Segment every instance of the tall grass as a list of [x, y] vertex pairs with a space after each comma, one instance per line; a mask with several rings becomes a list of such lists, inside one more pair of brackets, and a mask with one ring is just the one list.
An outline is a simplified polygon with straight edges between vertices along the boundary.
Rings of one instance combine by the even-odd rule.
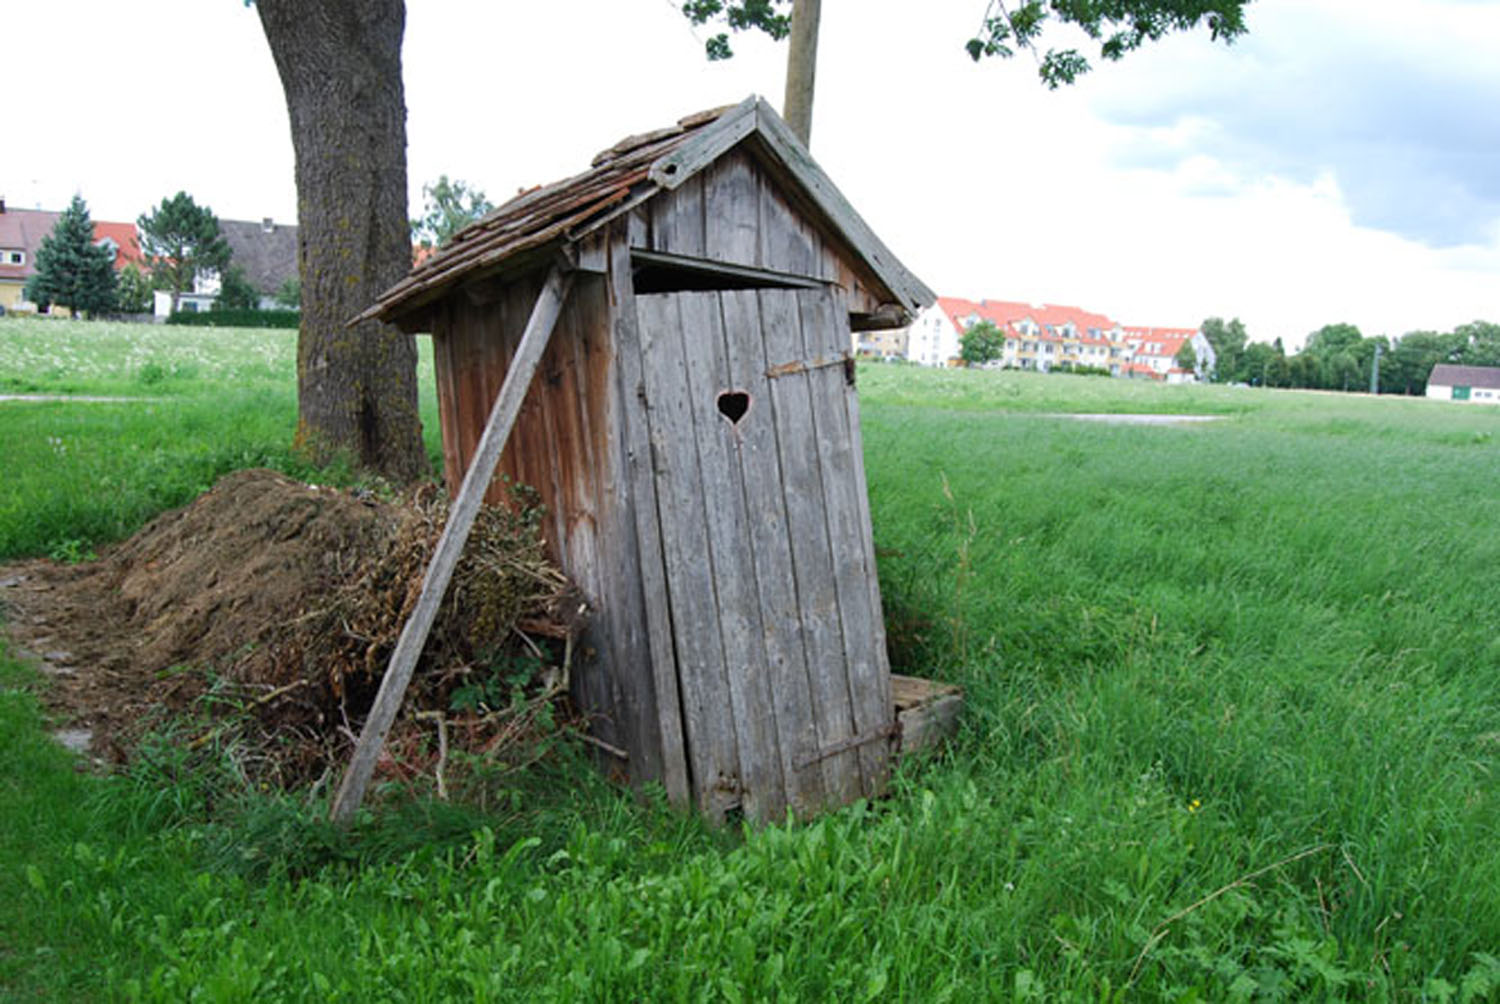
[[[1158, 940], [1141, 964], [1232, 975], [1219, 991], [1287, 957], [1293, 943], [1327, 955], [1339, 995], [1359, 993], [1359, 982], [1412, 989], [1430, 975], [1450, 980], [1500, 945], [1500, 860], [1487, 850], [1497, 837], [1496, 783], [1500, 594], [1491, 587], [1500, 554], [1500, 510], [1478, 503], [1500, 472], [1494, 413], [1403, 402], [1292, 399], [1270, 394], [1263, 409], [1210, 427], [1099, 428], [1046, 417], [945, 412], [866, 401], [867, 443], [884, 591], [901, 661], [962, 678], [971, 698], [963, 763], [1001, 796], [1039, 803], [1039, 816], [1083, 853], [1056, 860], [1048, 871], [1069, 890], [1056, 909], [1118, 953], [1144, 943], [1118, 915], [1127, 902], [1147, 928], [1247, 873], [1310, 848], [1327, 848], [1212, 902], [1243, 901], [1248, 912], [1228, 928], [1192, 913]], [[1169, 818], [1141, 811], [1155, 803]]]
[[[946, 753], [900, 768], [891, 799], [799, 823], [726, 834], [610, 788], [580, 760], [552, 765], [485, 811], [407, 802], [342, 835], [321, 825], [317, 806], [242, 790], [231, 757], [192, 763], [168, 739], [124, 776], [82, 776], [42, 737], [33, 677], [0, 660], [0, 988], [36, 998], [404, 1000], [1495, 1000], [1500, 993], [1500, 869], [1496, 770], [1500, 766], [1499, 509], [1488, 501], [1500, 472], [1499, 413], [1436, 404], [1216, 388], [1166, 388], [1078, 378], [869, 367], [860, 371], [871, 498], [892, 649], [898, 668], [962, 681], [968, 693], [960, 738]], [[1203, 412], [1225, 420], [1191, 428], [1092, 425], [1055, 415], [1075, 411]], [[204, 432], [174, 412], [161, 448], [191, 456]], [[287, 423], [291, 398], [261, 406]], [[164, 465], [150, 480], [195, 480]], [[224, 389], [207, 380], [182, 405]], [[49, 465], [39, 450], [17, 469]]]
[[[264, 465], [310, 480], [344, 484], [358, 477], [345, 463], [314, 470], [291, 452], [296, 407], [295, 332], [251, 329], [203, 329], [119, 323], [0, 318], [0, 395], [120, 397], [120, 401], [0, 400], [0, 559], [45, 555], [74, 558], [129, 535], [162, 510], [184, 505], [228, 471]], [[440, 431], [437, 418], [430, 341], [419, 338], [419, 390], [425, 442], [435, 471], [440, 460]]]
[[0, 393], [75, 393], [165, 396], [201, 392], [205, 383], [241, 387], [290, 386], [294, 385], [296, 331], [265, 329], [211, 329], [103, 321], [89, 322], [37, 318], [9, 317], [0, 320]]

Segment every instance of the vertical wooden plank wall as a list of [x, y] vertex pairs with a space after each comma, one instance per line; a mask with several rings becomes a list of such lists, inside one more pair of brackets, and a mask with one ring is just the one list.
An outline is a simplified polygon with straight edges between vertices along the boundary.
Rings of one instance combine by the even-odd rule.
[[[652, 202], [629, 232], [635, 246], [788, 272], [844, 285], [838, 295], [775, 290], [673, 295], [680, 307], [675, 318], [653, 305], [650, 328], [681, 326], [683, 343], [672, 342], [648, 396], [676, 396], [661, 407], [678, 410], [673, 434], [698, 437], [697, 478], [707, 487], [727, 456], [716, 438], [726, 424], [721, 416], [696, 414], [712, 401], [714, 382], [744, 390], [773, 419], [763, 426], [747, 418], [734, 441], [736, 468], [728, 485], [741, 496], [733, 501], [704, 486], [710, 510], [690, 523], [711, 560], [709, 575], [697, 584], [714, 599], [712, 632], [677, 641], [679, 660], [685, 645], [699, 663], [709, 633], [722, 643], [721, 698], [739, 729], [736, 752], [750, 812], [764, 817], [757, 791], [778, 773], [785, 803], [803, 812], [883, 790], [887, 775], [889, 678], [870, 548], [863, 470], [843, 368], [825, 368], [767, 378], [774, 366], [836, 357], [852, 349], [846, 314], [851, 297], [870, 310], [856, 270], [748, 156], [734, 152], [705, 170], [700, 179]], [[695, 661], [683, 683], [689, 746], [710, 727], [697, 682], [704, 670]], [[713, 513], [732, 524], [744, 519], [747, 564], [737, 566], [729, 559], [730, 537], [713, 521]], [[664, 539], [682, 533], [684, 516], [671, 501], [662, 503]], [[706, 615], [692, 604], [680, 610], [671, 598], [673, 624], [686, 617], [701, 629]], [[680, 555], [667, 561], [667, 579], [689, 573]], [[759, 616], [749, 621], [734, 614], [744, 601], [753, 604]], [[756, 709], [762, 681], [769, 686], [769, 702]], [[648, 356], [662, 350], [660, 334], [645, 346]], [[774, 765], [756, 752], [764, 743], [774, 752]], [[716, 766], [731, 753], [723, 747], [712, 754]], [[753, 585], [753, 595], [742, 592], [741, 578]]]
[[[712, 816], [741, 801], [751, 816], [774, 819], [788, 806], [803, 814], [880, 791], [886, 782], [886, 743], [866, 740], [890, 724], [889, 676], [870, 536], [856, 401], [838, 366], [771, 377], [774, 367], [836, 356], [849, 350], [848, 309], [873, 310], [863, 274], [749, 155], [737, 150], [599, 234], [609, 275], [579, 281], [500, 463], [501, 473], [537, 488], [550, 511], [546, 530], [552, 552], [593, 605], [592, 622], [575, 666], [575, 698], [595, 716], [595, 735], [626, 750], [633, 780], [658, 779], [676, 801], [690, 794]], [[434, 342], [443, 423], [444, 461], [450, 486], [460, 480], [540, 286], [540, 276], [526, 276], [473, 300], [458, 295], [438, 310]], [[825, 279], [828, 289], [634, 295], [628, 253], [633, 246]], [[728, 388], [748, 393], [753, 415], [736, 425], [717, 412], [717, 395]]]
[[862, 265], [847, 260], [814, 223], [778, 189], [776, 181], [743, 150], [727, 154], [677, 190], [657, 196], [640, 213], [630, 239], [633, 246], [657, 251], [703, 257], [712, 260], [758, 267], [826, 280], [844, 288], [850, 309], [873, 311], [880, 303], [869, 291], [875, 284]]
[[807, 654], [804, 644], [785, 505], [776, 420], [757, 291], [747, 290], [720, 294], [729, 384], [746, 392], [757, 415], [744, 422], [737, 442], [751, 568], [757, 592], [766, 675], [787, 802], [798, 814], [808, 815], [825, 805], [824, 765], [815, 759], [820, 745]]
[[[869, 532], [866, 486], [853, 452], [860, 441], [858, 428], [851, 428], [847, 399], [855, 394], [844, 367], [822, 367], [807, 373], [813, 406], [813, 434], [824, 487], [828, 537], [843, 638], [848, 689], [866, 796], [883, 792], [888, 776], [888, 729], [894, 716], [879, 606], [872, 607], [871, 581], [877, 576], [873, 564], [867, 563]], [[847, 348], [847, 326], [837, 309], [835, 296], [798, 295], [804, 350], [808, 359], [832, 359]]]
[[614, 413], [619, 437], [617, 457], [623, 485], [630, 498], [628, 525], [634, 532], [633, 537], [623, 532], [617, 540], [616, 557], [626, 566], [621, 575], [643, 614], [643, 645], [632, 646], [610, 672], [621, 687], [650, 687], [655, 721], [650, 721], [642, 708], [638, 726], [653, 733], [660, 757], [660, 774], [648, 774], [649, 764], [631, 763], [632, 776], [638, 781], [659, 779], [674, 802], [686, 802], [690, 793], [689, 768], [666, 582], [656, 484], [645, 407], [645, 382], [638, 315], [630, 269], [629, 246], [646, 239], [648, 219], [643, 212], [634, 214], [611, 230], [609, 253], [610, 286], [615, 368], [614, 385], [618, 406]]
[[695, 798], [702, 810], [715, 818], [740, 801], [740, 748], [726, 670], [710, 554], [708, 518], [702, 499], [703, 478], [695, 445], [693, 406], [689, 391], [688, 355], [680, 309], [681, 293], [637, 297], [650, 443], [657, 490], [658, 511], [685, 734]]
[[[627, 767], [635, 777], [657, 779], [663, 774], [661, 739], [653, 680], [629, 679], [628, 666], [649, 665], [642, 599], [633, 545], [634, 519], [619, 460], [621, 409], [613, 361], [612, 309], [606, 278], [590, 275], [577, 281], [500, 462], [487, 503], [509, 502], [502, 477], [536, 488], [549, 513], [543, 524], [549, 550], [590, 604], [590, 619], [575, 652], [573, 695], [599, 738], [628, 752]], [[460, 479], [475, 448], [486, 408], [502, 384], [538, 286], [537, 277], [522, 277], [478, 303], [455, 297], [434, 339], [440, 385], [444, 388], [445, 463], [450, 486]]]
[[[873, 534], [873, 529], [863, 448], [858, 395], [854, 385], [845, 385], [843, 394], [857, 508], [855, 539], [850, 542], [860, 552], [870, 614], [870, 642], [875, 662], [874, 672], [880, 684], [865, 694], [866, 704], [856, 717], [873, 721], [877, 714], [888, 724], [894, 725], [895, 704]], [[835, 312], [838, 317], [848, 316], [848, 306], [841, 288], [835, 292]], [[878, 776], [882, 790], [889, 778], [888, 760]]]
[[[774, 409], [783, 497], [798, 606], [798, 617], [805, 648], [818, 736], [818, 758], [824, 773], [825, 793], [834, 805], [851, 801], [863, 794], [858, 754], [852, 749], [824, 756], [821, 752], [853, 739], [855, 731], [846, 675], [844, 645], [838, 609], [838, 597], [829, 547], [825, 492], [817, 450], [808, 440], [814, 427], [814, 405], [807, 372], [797, 372], [771, 380], [771, 401]], [[759, 292], [763, 338], [769, 369], [804, 359], [797, 293], [783, 290], [763, 290]]]

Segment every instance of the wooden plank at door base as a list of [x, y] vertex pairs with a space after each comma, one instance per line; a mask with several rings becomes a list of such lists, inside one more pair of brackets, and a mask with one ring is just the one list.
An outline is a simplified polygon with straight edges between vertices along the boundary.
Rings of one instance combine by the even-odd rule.
[[517, 350], [427, 570], [420, 597], [401, 634], [329, 814], [335, 822], [348, 823], [360, 805], [386, 737], [403, 700], [409, 682], [487, 490], [502, 451], [558, 319], [574, 276], [554, 266], [534, 307]]
[[935, 747], [954, 735], [957, 729], [957, 718], [962, 706], [963, 694], [961, 687], [916, 677], [891, 674], [891, 686], [893, 709], [897, 720], [898, 753], [905, 754]]

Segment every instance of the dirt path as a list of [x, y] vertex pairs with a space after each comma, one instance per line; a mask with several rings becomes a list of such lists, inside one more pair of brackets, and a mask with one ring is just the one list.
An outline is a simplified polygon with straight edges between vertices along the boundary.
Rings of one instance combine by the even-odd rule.
[[0, 394], [0, 403], [9, 402], [29, 403], [70, 402], [99, 403], [141, 403], [160, 402], [163, 398], [155, 397], [108, 396], [49, 394]]
[[1082, 413], [1074, 413], [1059, 416], [1075, 420], [1096, 422], [1108, 424], [1161, 426], [1184, 425], [1213, 422], [1223, 420], [1224, 415], [1165, 414]]

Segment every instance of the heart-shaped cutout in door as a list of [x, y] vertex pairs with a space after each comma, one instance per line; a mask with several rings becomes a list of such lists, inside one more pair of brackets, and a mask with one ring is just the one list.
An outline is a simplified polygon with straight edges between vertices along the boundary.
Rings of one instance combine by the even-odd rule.
[[750, 394], [742, 390], [728, 390], [719, 394], [716, 402], [719, 412], [733, 424], [737, 425], [748, 412], [751, 402]]

